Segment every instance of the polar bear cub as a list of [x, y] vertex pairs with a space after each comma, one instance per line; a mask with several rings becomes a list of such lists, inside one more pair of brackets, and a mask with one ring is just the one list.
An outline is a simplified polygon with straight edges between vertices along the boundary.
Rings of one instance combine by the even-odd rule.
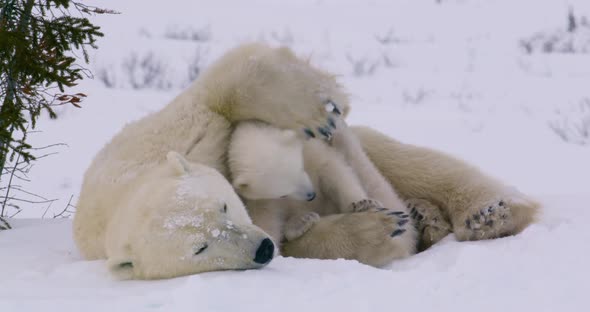
[[391, 233], [393, 238], [402, 235], [409, 229], [405, 226], [408, 221], [405, 207], [392, 188], [368, 159], [358, 141], [342, 121], [328, 143], [317, 139], [303, 140], [290, 130], [284, 130], [259, 122], [241, 122], [236, 127], [232, 135], [228, 152], [228, 162], [234, 186], [238, 194], [245, 198], [246, 205], [252, 218], [259, 221], [258, 225], [270, 234], [276, 242], [295, 240], [306, 232], [322, 216], [335, 214], [366, 211], [372, 209], [391, 214], [393, 221], [400, 225]]
[[229, 160], [230, 170], [233, 177], [233, 186], [243, 197], [253, 200], [264, 199], [287, 198], [298, 200], [313, 200], [316, 195], [311, 181], [304, 169], [303, 152], [303, 142], [294, 131], [274, 128], [260, 122], [243, 122], [238, 125], [233, 133], [229, 151]]

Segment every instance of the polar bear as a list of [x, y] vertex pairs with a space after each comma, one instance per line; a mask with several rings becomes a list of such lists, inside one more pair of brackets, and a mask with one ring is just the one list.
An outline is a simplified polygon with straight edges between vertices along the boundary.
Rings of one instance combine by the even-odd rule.
[[[329, 121], [347, 112], [348, 104], [345, 94], [332, 76], [321, 71], [295, 56], [288, 48], [272, 48], [262, 44], [246, 44], [229, 51], [207, 70], [190, 86], [161, 110], [127, 125], [100, 150], [85, 173], [73, 226], [75, 241], [83, 257], [90, 260], [105, 259], [114, 273], [122, 277], [150, 279], [171, 277], [204, 271], [252, 267], [251, 240], [258, 239], [258, 250], [269, 250], [268, 237], [262, 230], [252, 229], [246, 214], [237, 212], [244, 209], [228, 181], [224, 184], [212, 170], [216, 170], [224, 177], [227, 173], [225, 157], [233, 123], [246, 120], [260, 120], [281, 128], [296, 130], [299, 135], [321, 135], [323, 129], [329, 127]], [[234, 248], [235, 254], [244, 259], [230, 261], [217, 257], [215, 250], [221, 248], [209, 245], [198, 257], [204, 261], [185, 262], [186, 255], [199, 250], [205, 246], [198, 236], [200, 226], [209, 227], [191, 213], [191, 209], [211, 212], [211, 220], [229, 220], [238, 228], [231, 231], [248, 236]], [[192, 206], [182, 206], [175, 210], [169, 206], [176, 204], [176, 196], [184, 176], [158, 176], [159, 172], [168, 170], [166, 156], [169, 151], [176, 151], [196, 168], [185, 175], [198, 177], [202, 181], [194, 185], [199, 196]], [[167, 232], [167, 225], [161, 221], [182, 214], [183, 209], [193, 221], [172, 238], [180, 241], [162, 239], [160, 231]], [[228, 212], [235, 213], [236, 218], [229, 218], [222, 209], [210, 208], [226, 202]], [[194, 244], [185, 244], [187, 235], [195, 235]], [[168, 210], [156, 210], [152, 204], [166, 205]], [[208, 181], [216, 190], [208, 188]]]
[[249, 122], [240, 122], [233, 131], [228, 152], [228, 165], [233, 186], [241, 196], [251, 200], [264, 199], [287, 198], [297, 200], [312, 201], [316, 195], [310, 178], [304, 169], [303, 154], [303, 140], [292, 130], [276, 128], [261, 122]]
[[216, 170], [210, 167], [186, 161], [182, 156], [175, 152], [169, 152], [165, 161], [146, 172], [132, 184], [126, 185], [128, 194], [119, 205], [127, 208], [116, 210], [106, 230], [105, 243], [105, 251], [108, 257], [107, 266], [116, 276], [122, 279], [162, 278], [222, 269], [238, 269], [259, 268], [269, 263], [275, 253], [274, 246], [268, 235], [253, 225], [242, 202], [232, 190], [226, 179]]
[[[82, 255], [87, 259], [106, 259], [112, 269], [133, 268], [133, 274], [122, 274], [136, 278], [163, 278], [203, 271], [198, 264], [178, 271], [175, 265], [183, 255], [161, 253], [163, 241], [148, 242], [140, 238], [148, 237], [147, 226], [139, 227], [132, 233], [138, 240], [130, 240], [122, 229], [137, 220], [140, 224], [149, 220], [144, 218], [149, 209], [142, 209], [158, 191], [155, 185], [143, 179], [164, 164], [168, 151], [176, 151], [191, 163], [216, 170], [229, 179], [226, 157], [233, 125], [243, 121], [263, 121], [277, 128], [294, 130], [299, 136], [330, 137], [331, 120], [339, 120], [347, 115], [349, 108], [348, 98], [333, 76], [318, 69], [296, 56], [288, 48], [274, 48], [261, 44], [246, 44], [231, 50], [214, 63], [191, 85], [164, 108], [124, 127], [95, 157], [85, 174], [74, 219], [74, 239]], [[463, 162], [431, 150], [405, 145], [371, 129], [353, 129], [365, 151], [376, 167], [403, 199], [422, 199], [447, 219], [458, 238], [463, 240], [495, 237], [517, 233], [531, 223], [538, 206], [525, 196], [504, 186]], [[391, 233], [398, 225], [387, 214], [366, 211], [355, 213], [339, 213], [321, 217], [306, 233], [282, 246], [283, 255], [305, 258], [346, 258], [376, 265], [397, 255], [396, 245], [391, 243]], [[209, 207], [210, 203], [226, 202], [229, 194], [215, 192], [202, 192], [205, 196], [195, 204], [196, 209]], [[135, 276], [135, 269], [152, 260], [163, 265], [157, 271], [137, 269], [145, 274]], [[224, 261], [215, 261], [205, 270], [220, 270], [230, 268]], [[423, 205], [415, 205], [413, 214], [428, 219]], [[204, 245], [189, 246], [191, 251], [198, 252]], [[131, 208], [129, 198], [138, 199]], [[110, 246], [120, 246], [107, 249], [107, 236]], [[117, 250], [121, 253], [111, 254], [109, 250]], [[201, 256], [209, 256], [206, 248]], [[262, 220], [252, 219], [255, 225]], [[227, 206], [232, 210], [241, 208]]]
[[313, 226], [323, 216], [343, 213], [362, 212], [370, 210], [387, 215], [392, 223], [389, 243], [395, 251], [382, 259], [371, 259], [371, 264], [382, 265], [396, 259], [406, 257], [414, 253], [415, 241], [415, 229], [408, 223], [409, 211], [388, 182], [375, 167], [365, 154], [360, 143], [344, 122], [331, 121], [329, 141], [313, 140], [304, 140], [298, 137], [290, 130], [280, 129], [262, 122], [242, 122], [235, 127], [228, 152], [228, 163], [234, 188], [245, 200], [248, 211], [258, 225], [272, 236], [276, 243], [297, 239]]
[[[518, 233], [531, 222], [538, 205], [519, 192], [492, 179], [460, 161], [434, 151], [402, 144], [365, 127], [352, 127], [352, 134], [342, 121], [330, 147], [318, 141], [303, 142], [292, 135], [289, 131], [258, 123], [242, 123], [236, 127], [228, 153], [229, 166], [237, 192], [246, 199], [248, 209], [255, 222], [269, 233], [277, 242], [295, 240], [306, 232], [323, 216], [339, 213], [355, 212], [354, 205], [382, 207], [371, 198], [375, 190], [381, 188], [385, 194], [396, 194], [389, 185], [397, 185], [404, 191], [408, 191], [408, 182], [416, 183], [417, 190], [404, 196], [411, 216], [420, 233], [419, 250], [426, 249], [454, 230], [460, 240], [486, 239]], [[310, 180], [301, 168], [301, 162], [305, 162], [306, 171], [310, 173], [320, 199], [310, 204], [278, 198], [297, 185], [306, 184]], [[357, 136], [361, 138], [367, 150], [388, 175], [389, 181], [385, 180], [359, 145]], [[405, 157], [397, 160], [389, 155], [408, 154], [416, 157], [411, 159], [432, 160], [431, 164], [420, 161], [415, 164]], [[476, 210], [465, 216], [465, 205], [472, 205], [484, 198], [488, 199]], [[464, 181], [477, 181], [477, 188], [469, 190], [467, 185], [459, 185]], [[394, 201], [386, 201], [399, 209], [400, 199], [395, 197]], [[419, 179], [411, 179], [414, 169], [417, 174], [424, 174]], [[449, 169], [437, 168], [437, 164], [448, 165]], [[408, 166], [399, 166], [404, 160]], [[410, 241], [410, 236], [402, 236]], [[425, 193], [420, 190], [433, 190]]]

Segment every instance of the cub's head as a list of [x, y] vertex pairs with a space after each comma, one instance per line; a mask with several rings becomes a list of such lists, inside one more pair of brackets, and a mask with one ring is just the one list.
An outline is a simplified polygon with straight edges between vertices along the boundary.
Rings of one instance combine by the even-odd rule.
[[232, 183], [237, 192], [242, 196], [249, 199], [272, 199], [284, 197], [299, 200], [313, 200], [316, 195], [311, 181], [304, 169], [303, 148], [304, 141], [297, 136], [294, 131], [279, 129], [260, 122], [248, 122], [240, 122], [233, 132], [228, 153], [229, 165], [232, 177]]
[[136, 197], [131, 203], [142, 203], [126, 215], [118, 216], [123, 222], [112, 225], [120, 227], [114, 231], [115, 237], [107, 237], [108, 264], [111, 271], [120, 278], [150, 279], [174, 277], [208, 271], [261, 268], [270, 262], [275, 254], [275, 247], [269, 236], [260, 229], [253, 225], [242, 202], [224, 177], [213, 168], [188, 162], [177, 153], [170, 152], [165, 163], [155, 170], [154, 175], [147, 176], [146, 184], [133, 193]]

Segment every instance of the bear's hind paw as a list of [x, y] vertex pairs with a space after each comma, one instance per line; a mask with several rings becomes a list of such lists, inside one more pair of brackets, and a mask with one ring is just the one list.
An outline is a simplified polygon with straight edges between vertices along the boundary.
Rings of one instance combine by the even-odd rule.
[[407, 206], [410, 211], [410, 215], [418, 231], [419, 235], [418, 250], [422, 251], [430, 247], [451, 233], [451, 225], [443, 215], [440, 209], [426, 200], [420, 199], [411, 199], [406, 201]]
[[464, 226], [472, 234], [466, 239], [473, 240], [478, 240], [494, 238], [510, 235], [513, 231], [514, 226], [512, 220], [512, 213], [505, 201], [500, 200], [490, 204], [471, 215], [466, 218]]

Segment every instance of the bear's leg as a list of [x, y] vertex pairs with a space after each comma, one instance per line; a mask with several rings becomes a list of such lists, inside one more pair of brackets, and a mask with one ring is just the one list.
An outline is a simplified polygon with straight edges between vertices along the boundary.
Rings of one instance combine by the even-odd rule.
[[[360, 181], [355, 171], [346, 161], [340, 152], [332, 148], [324, 142], [319, 140], [311, 140], [305, 143], [303, 151], [304, 155], [305, 171], [311, 174], [314, 185], [318, 191], [327, 196], [339, 207], [339, 212], [344, 213], [353, 212], [351, 203], [359, 202], [368, 199], [368, 196], [365, 185]], [[328, 213], [324, 211], [316, 211], [322, 214]]]
[[323, 217], [318, 221], [302, 236], [292, 241], [285, 242], [282, 247], [282, 255], [302, 258], [335, 259], [341, 258], [357, 260], [362, 263], [378, 267], [388, 264], [393, 260], [407, 257], [413, 254], [415, 250], [415, 231], [405, 215], [394, 214], [388, 210], [373, 211], [345, 214], [340, 214]]
[[451, 233], [452, 229], [450, 224], [442, 213], [440, 208], [423, 199], [410, 199], [405, 202], [409, 210], [410, 208], [410, 215], [413, 220], [418, 233], [419, 240], [418, 245], [418, 251], [422, 251], [430, 247]]
[[533, 222], [540, 206], [521, 193], [484, 174], [476, 168], [458, 159], [434, 150], [401, 143], [368, 127], [354, 127], [354, 132], [359, 138], [365, 151], [371, 160], [403, 198], [422, 198], [438, 206], [449, 217], [455, 234], [459, 240], [472, 240], [485, 239], [517, 234]]
[[216, 62], [199, 78], [198, 88], [194, 91], [212, 111], [223, 116], [232, 123], [248, 120], [260, 120], [279, 128], [296, 130], [299, 134], [311, 137], [329, 137], [335, 120], [346, 115], [349, 109], [348, 98], [333, 76], [311, 66], [307, 60], [298, 57], [287, 48], [273, 48], [260, 44], [249, 44], [230, 50]]
[[364, 151], [360, 141], [343, 120], [339, 120], [337, 124], [337, 130], [333, 136], [331, 143], [332, 147], [343, 155], [347, 163], [352, 167], [358, 178], [358, 183], [363, 186], [366, 191], [369, 198], [379, 202], [383, 205], [382, 207], [397, 211], [402, 211], [407, 212], [406, 207], [392, 186], [376, 167]]
[[291, 241], [298, 238], [308, 231], [312, 226], [320, 220], [320, 216], [314, 212], [308, 212], [303, 214], [299, 214], [291, 217], [287, 220], [284, 226], [284, 236], [287, 241]]

